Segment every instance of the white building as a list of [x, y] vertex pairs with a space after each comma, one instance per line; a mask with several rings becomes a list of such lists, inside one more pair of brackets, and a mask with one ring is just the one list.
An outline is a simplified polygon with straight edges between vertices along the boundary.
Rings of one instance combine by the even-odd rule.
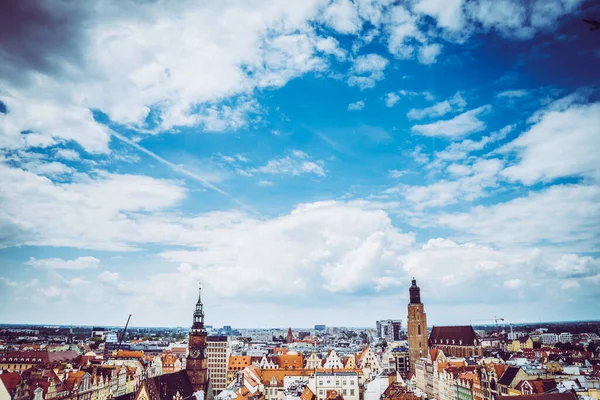
[[571, 333], [567, 332], [563, 332], [558, 335], [558, 341], [561, 343], [571, 343], [573, 339], [573, 335]]
[[545, 334], [541, 334], [541, 341], [543, 345], [554, 345], [559, 342], [558, 341], [558, 335], [553, 333], [543, 333]]
[[305, 369], [312, 369], [321, 368], [322, 366], [322, 361], [320, 357], [314, 352], [312, 352], [310, 356], [306, 358]]
[[317, 372], [316, 375], [309, 377], [309, 388], [317, 396], [318, 400], [325, 400], [328, 391], [335, 390], [346, 400], [359, 400], [359, 377], [357, 372]]
[[323, 364], [323, 368], [328, 370], [333, 369], [340, 369], [344, 368], [343, 360], [340, 356], [334, 349], [330, 350], [326, 358], [325, 359], [325, 363]]
[[231, 341], [229, 336], [208, 336], [207, 341], [208, 365], [210, 381], [215, 394], [216, 396], [227, 387], [227, 375], [228, 361], [231, 354]]
[[[383, 375], [379, 375], [369, 382], [365, 384], [365, 389], [364, 400], [380, 400], [383, 393], [388, 387], [390, 383], [390, 378], [385, 374]], [[399, 374], [397, 372], [396, 377], [396, 381], [404, 385], [404, 382]]]
[[508, 340], [516, 340], [522, 337], [525, 337], [529, 335], [525, 332], [521, 331], [514, 331], [509, 333], [508, 334]]

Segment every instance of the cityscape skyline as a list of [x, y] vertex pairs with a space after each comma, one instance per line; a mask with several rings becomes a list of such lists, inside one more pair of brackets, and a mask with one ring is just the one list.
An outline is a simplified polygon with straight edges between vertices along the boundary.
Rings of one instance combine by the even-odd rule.
[[511, 322], [538, 320], [594, 320], [600, 318], [600, 90], [598, 32], [592, 25], [600, 13], [600, 4], [591, 0], [400, 0], [213, 1], [11, 0], [0, 16], [0, 297], [0, 323], [119, 325], [130, 313], [138, 326], [186, 326], [198, 281], [204, 282], [209, 324], [247, 326], [368, 326], [386, 317], [405, 320], [410, 280], [416, 277], [426, 298], [428, 320], [437, 325], [468, 324], [500, 316]]

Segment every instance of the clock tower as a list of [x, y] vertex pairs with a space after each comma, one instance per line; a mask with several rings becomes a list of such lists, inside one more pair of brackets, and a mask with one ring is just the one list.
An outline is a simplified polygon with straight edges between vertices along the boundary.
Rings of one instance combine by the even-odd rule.
[[186, 370], [192, 386], [195, 392], [199, 391], [203, 391], [206, 399], [208, 398], [209, 386], [209, 380], [207, 354], [207, 333], [204, 327], [204, 316], [203, 305], [201, 299], [201, 288], [199, 288], [199, 295], [193, 317], [193, 324], [189, 335], [188, 348], [188, 354], [186, 360]]

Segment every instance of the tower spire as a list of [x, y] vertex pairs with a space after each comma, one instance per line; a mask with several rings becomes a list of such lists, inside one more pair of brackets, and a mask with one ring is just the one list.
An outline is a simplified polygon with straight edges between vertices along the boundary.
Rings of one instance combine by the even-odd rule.
[[203, 330], [204, 328], [204, 315], [203, 306], [201, 298], [201, 286], [199, 283], [199, 294], [194, 313], [193, 319], [192, 330]]

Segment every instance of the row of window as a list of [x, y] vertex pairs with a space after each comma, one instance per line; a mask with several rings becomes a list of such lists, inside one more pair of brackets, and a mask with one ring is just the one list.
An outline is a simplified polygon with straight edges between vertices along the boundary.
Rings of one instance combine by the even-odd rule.
[[[342, 390], [342, 395], [345, 396], [349, 395], [348, 394], [348, 391], [345, 389]], [[354, 389], [350, 389], [350, 396], [354, 396], [355, 392], [355, 390]], [[319, 395], [323, 395], [324, 394], [324, 390], [323, 389], [319, 389]]]
[[[342, 381], [343, 385], [347, 385], [348, 384], [352, 386], [353, 384], [354, 386], [354, 380], [350, 380], [349, 383], [345, 380]], [[327, 385], [331, 385], [331, 380], [327, 378], [326, 383]], [[323, 386], [324, 382], [323, 380], [319, 380], [319, 386]], [[340, 385], [340, 381], [338, 380], [334, 381], [336, 382], [335, 385], [338, 386]]]

